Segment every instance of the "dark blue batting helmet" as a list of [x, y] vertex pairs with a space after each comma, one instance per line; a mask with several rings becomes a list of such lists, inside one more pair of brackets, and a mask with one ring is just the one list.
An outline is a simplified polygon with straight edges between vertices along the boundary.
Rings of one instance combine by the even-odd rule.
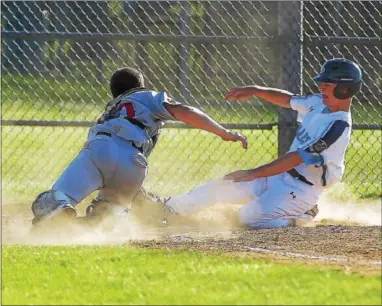
[[312, 79], [317, 82], [333, 83], [338, 84], [334, 91], [334, 96], [340, 99], [344, 99], [348, 98], [352, 96], [360, 90], [362, 81], [362, 73], [360, 67], [355, 63], [349, 60], [340, 58], [337, 58], [326, 61], [323, 65], [320, 74]]

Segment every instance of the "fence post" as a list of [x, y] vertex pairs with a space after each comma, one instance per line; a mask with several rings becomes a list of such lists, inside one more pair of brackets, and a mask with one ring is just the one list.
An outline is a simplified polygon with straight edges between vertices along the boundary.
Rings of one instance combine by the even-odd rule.
[[[280, 58], [281, 68], [280, 73], [281, 87], [296, 94], [302, 94], [302, 60], [303, 16], [302, 1], [280, 1], [278, 4], [278, 34], [280, 38], [287, 38], [280, 45]], [[296, 121], [296, 112], [290, 109], [280, 108], [278, 114], [278, 152], [279, 156], [287, 152], [292, 142], [295, 135], [297, 126]]]

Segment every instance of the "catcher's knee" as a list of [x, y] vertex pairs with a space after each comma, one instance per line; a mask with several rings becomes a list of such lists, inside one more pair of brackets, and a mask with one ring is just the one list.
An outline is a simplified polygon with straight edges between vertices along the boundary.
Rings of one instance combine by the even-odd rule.
[[53, 190], [48, 190], [38, 195], [36, 199], [33, 202], [31, 208], [34, 216], [33, 223], [35, 223], [49, 216], [51, 217], [60, 212], [64, 211], [68, 212], [68, 214], [76, 216], [76, 211], [74, 207], [70, 198], [64, 193], [59, 191]]

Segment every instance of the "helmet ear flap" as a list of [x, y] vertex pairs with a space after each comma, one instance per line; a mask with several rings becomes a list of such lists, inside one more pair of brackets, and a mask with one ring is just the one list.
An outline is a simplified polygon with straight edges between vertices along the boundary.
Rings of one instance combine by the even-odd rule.
[[357, 93], [361, 88], [362, 82], [356, 82], [358, 83], [351, 84], [341, 83], [336, 86], [334, 90], [334, 96], [338, 99], [346, 99], [351, 97]]

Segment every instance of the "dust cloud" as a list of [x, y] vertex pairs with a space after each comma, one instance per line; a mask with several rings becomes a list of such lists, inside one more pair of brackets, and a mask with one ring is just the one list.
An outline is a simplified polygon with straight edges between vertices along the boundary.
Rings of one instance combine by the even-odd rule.
[[[182, 217], [165, 213], [159, 205], [145, 203], [134, 207], [128, 215], [121, 215], [115, 219], [105, 220], [100, 226], [94, 227], [77, 223], [60, 226], [55, 225], [54, 229], [48, 225], [34, 228], [31, 224], [32, 215], [29, 206], [11, 204], [2, 206], [2, 244], [59, 245], [80, 245], [123, 244], [131, 240], [149, 240], [164, 235], [174, 235], [183, 234], [191, 231], [208, 232], [228, 232], [239, 228], [236, 218], [236, 213], [240, 205], [218, 205], [186, 217]], [[371, 201], [334, 201], [328, 196], [323, 196], [319, 203], [319, 213], [314, 221], [306, 226], [313, 226], [323, 224], [334, 224], [368, 226], [376, 225], [381, 226], [381, 213], [382, 205], [380, 199]]]
[[328, 198], [324, 197], [319, 201], [319, 213], [315, 220], [316, 222], [327, 223], [325, 222], [331, 223], [331, 221], [337, 222], [343, 224], [355, 224], [367, 226], [371, 226], [375, 225], [382, 226], [382, 203], [381, 199], [374, 200], [360, 201], [352, 201], [342, 202], [334, 201]]

